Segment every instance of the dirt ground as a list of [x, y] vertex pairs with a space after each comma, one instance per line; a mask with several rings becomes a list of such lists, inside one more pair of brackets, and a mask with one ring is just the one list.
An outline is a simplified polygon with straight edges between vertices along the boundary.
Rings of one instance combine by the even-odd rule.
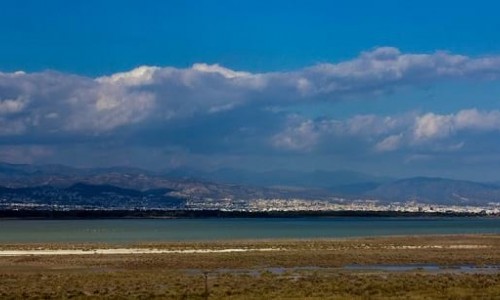
[[[84, 244], [5, 244], [0, 246], [0, 299], [53, 298], [60, 299], [77, 298], [196, 299], [402, 299], [500, 299], [500, 235], [459, 235], [455, 236], [428, 236], [325, 240], [281, 240], [181, 243], [165, 243], [126, 245]], [[126, 249], [160, 250], [164, 253], [136, 253], [124, 254]], [[89, 251], [84, 254], [58, 254], [58, 251], [71, 249]], [[104, 254], [94, 253], [99, 249], [120, 249], [118, 255], [108, 251]], [[15, 250], [34, 251], [15, 256]], [[37, 256], [36, 251], [52, 250], [47, 254]], [[9, 256], [1, 256], [8, 252]]]

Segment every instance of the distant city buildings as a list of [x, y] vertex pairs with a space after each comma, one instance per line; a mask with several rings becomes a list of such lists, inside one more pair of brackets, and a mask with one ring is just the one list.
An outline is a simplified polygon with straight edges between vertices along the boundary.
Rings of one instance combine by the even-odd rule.
[[210, 210], [256, 212], [266, 212], [281, 211], [285, 212], [318, 211], [322, 212], [331, 211], [389, 212], [443, 213], [469, 213], [487, 215], [500, 215], [500, 202], [492, 202], [482, 206], [460, 205], [427, 204], [414, 201], [386, 203], [375, 199], [345, 199], [337, 197], [326, 199], [315, 200], [296, 198], [285, 199], [281, 198], [236, 199], [229, 197], [219, 199], [207, 197], [200, 197], [183, 199], [176, 202], [164, 202], [157, 196], [129, 196], [109, 194], [105, 196], [92, 197], [90, 201], [77, 195], [69, 195], [65, 194], [64, 197], [55, 195], [50, 200], [36, 199], [29, 197], [17, 197], [0, 198], [0, 210], [55, 210], [59, 211], [80, 210]]
[[284, 199], [264, 199], [242, 200], [232, 200], [227, 198], [222, 200], [214, 199], [206, 199], [194, 201], [189, 201], [185, 204], [187, 209], [210, 210], [245, 211], [251, 212], [288, 211], [368, 211], [408, 212], [435, 213], [473, 213], [489, 215], [495, 215], [500, 214], [500, 203], [491, 203], [486, 206], [468, 206], [452, 205], [424, 204], [413, 201], [407, 202], [395, 202], [387, 204], [376, 200], [348, 200], [340, 198], [333, 198], [329, 200]]

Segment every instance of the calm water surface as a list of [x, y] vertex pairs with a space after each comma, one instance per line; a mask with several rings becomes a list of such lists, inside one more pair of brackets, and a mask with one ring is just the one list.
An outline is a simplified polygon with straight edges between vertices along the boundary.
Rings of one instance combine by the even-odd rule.
[[199, 219], [121, 219], [99, 220], [0, 220], [0, 243], [15, 242], [98, 242], [115, 243], [165, 241], [189, 241], [212, 240], [290, 238], [296, 239], [353, 237], [395, 235], [441, 234], [490, 233], [500, 234], [500, 218], [487, 218], [447, 217], [443, 218], [373, 217], [344, 217], [318, 218], [267, 218], [249, 219], [245, 218]]

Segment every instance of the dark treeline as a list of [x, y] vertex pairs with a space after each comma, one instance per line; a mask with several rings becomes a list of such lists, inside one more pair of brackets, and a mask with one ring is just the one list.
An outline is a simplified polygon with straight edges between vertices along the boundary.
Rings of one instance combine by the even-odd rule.
[[261, 212], [233, 211], [207, 210], [71, 210], [67, 211], [51, 210], [0, 210], [0, 218], [37, 219], [86, 219], [141, 218], [271, 218], [327, 217], [428, 217], [447, 216], [451, 217], [456, 216], [470, 217], [475, 216], [482, 216], [485, 214], [469, 213], [461, 213], [449, 212], [445, 213], [435, 212], [406, 212], [384, 211], [283, 211]]

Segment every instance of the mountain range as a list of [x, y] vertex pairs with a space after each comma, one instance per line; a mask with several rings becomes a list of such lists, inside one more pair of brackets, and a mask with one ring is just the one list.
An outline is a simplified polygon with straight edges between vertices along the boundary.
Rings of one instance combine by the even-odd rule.
[[[442, 178], [419, 177], [400, 179], [376, 176], [347, 170], [333, 171], [318, 170], [305, 172], [299, 171], [279, 170], [260, 172], [232, 169], [221, 169], [209, 172], [185, 169], [180, 169], [158, 172], [125, 167], [84, 169], [58, 165], [37, 165], [0, 163], [0, 198], [6, 194], [27, 193], [26, 188], [45, 190], [49, 187], [64, 193], [74, 192], [77, 187], [80, 194], [95, 198], [103, 188], [117, 195], [123, 192], [133, 198], [143, 197], [153, 190], [162, 191], [161, 197], [155, 200], [157, 204], [162, 201], [172, 201], [180, 199], [194, 199], [198, 201], [224, 199], [238, 199], [295, 198], [317, 200], [339, 197], [347, 199], [375, 199], [384, 202], [401, 202], [412, 201], [431, 204], [464, 205], [486, 205], [492, 202], [500, 202], [500, 185]], [[35, 194], [42, 195], [43, 191]]]

